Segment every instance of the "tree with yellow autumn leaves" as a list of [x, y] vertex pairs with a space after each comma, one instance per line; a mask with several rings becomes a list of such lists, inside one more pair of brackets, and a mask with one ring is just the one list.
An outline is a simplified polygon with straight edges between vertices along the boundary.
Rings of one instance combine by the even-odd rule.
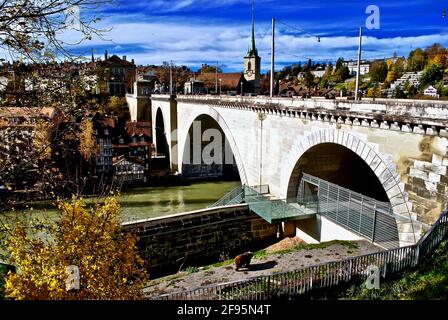
[[51, 146], [50, 123], [49, 123], [41, 119], [36, 123], [34, 130], [34, 146], [36, 153], [37, 158], [40, 160], [46, 160], [51, 158]]
[[[8, 81], [0, 97], [0, 107], [32, 111], [50, 107], [57, 110], [58, 117], [51, 122], [40, 121], [27, 123], [31, 129], [25, 144], [15, 142], [15, 132], [0, 137], [0, 144], [18, 151], [19, 156], [0, 157], [0, 185], [8, 187], [17, 180], [21, 181], [30, 176], [30, 182], [9, 190], [0, 197], [0, 212], [12, 211], [12, 215], [21, 222], [14, 226], [5, 224], [0, 218], [0, 258], [16, 267], [16, 272], [7, 274], [4, 293], [9, 299], [142, 299], [142, 288], [147, 278], [144, 262], [139, 256], [136, 236], [122, 231], [120, 224], [120, 206], [116, 197], [106, 198], [104, 202], [89, 209], [81, 198], [75, 197], [70, 201], [58, 200], [57, 204], [62, 214], [56, 221], [49, 220], [32, 223], [13, 211], [31, 201], [49, 199], [56, 194], [62, 197], [81, 193], [83, 175], [91, 175], [83, 162], [89, 162], [95, 147], [91, 117], [107, 103], [106, 98], [95, 93], [93, 89], [95, 70], [79, 71], [84, 60], [68, 52], [62, 35], [66, 31], [77, 32], [79, 43], [95, 36], [101, 37], [106, 30], [97, 29], [95, 25], [101, 15], [97, 10], [112, 1], [108, 0], [33, 0], [27, 1], [7, 0], [0, 3], [0, 48], [6, 50], [16, 62], [10, 66], [14, 73], [14, 81]], [[66, 273], [68, 267], [79, 272], [79, 289], [67, 286], [74, 275]], [[56, 62], [62, 58], [75, 69], [65, 72], [62, 64]], [[3, 293], [4, 273], [3, 266], [0, 270], [0, 297]], [[73, 7], [91, 14], [76, 16]], [[38, 112], [30, 112], [29, 119], [40, 118]], [[34, 84], [25, 90], [25, 78]], [[76, 24], [67, 23], [74, 18], [78, 19]], [[0, 123], [4, 127], [8, 127], [8, 123]], [[11, 70], [3, 69], [8, 75]], [[3, 246], [5, 238], [7, 247]]]
[[84, 118], [80, 124], [80, 129], [78, 133], [79, 149], [80, 154], [82, 155], [85, 160], [89, 160], [94, 154], [96, 150], [96, 141], [94, 135], [94, 130], [92, 121], [88, 118]]
[[[9, 273], [6, 280], [5, 293], [7, 298], [22, 300], [87, 300], [127, 300], [143, 298], [143, 288], [147, 280], [145, 264], [139, 255], [137, 245], [137, 239], [134, 235], [123, 232], [120, 226], [120, 206], [116, 197], [107, 197], [103, 204], [88, 208], [82, 198], [74, 198], [70, 201], [58, 201], [58, 206], [62, 213], [61, 219], [49, 226], [45, 227], [47, 235], [46, 239], [29, 234], [23, 225], [18, 225], [11, 231], [11, 235], [7, 241], [11, 255], [11, 261], [17, 268], [17, 273]], [[67, 290], [67, 284], [71, 276], [67, 272], [68, 266], [74, 266], [79, 272], [79, 290]]]

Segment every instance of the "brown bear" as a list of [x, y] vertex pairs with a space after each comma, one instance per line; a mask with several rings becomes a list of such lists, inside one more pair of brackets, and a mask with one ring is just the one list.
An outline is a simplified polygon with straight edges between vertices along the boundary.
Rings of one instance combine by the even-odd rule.
[[251, 252], [246, 252], [246, 253], [239, 255], [234, 259], [236, 268], [236, 271], [239, 271], [240, 268], [248, 268], [251, 262], [252, 256], [253, 258], [253, 253]]

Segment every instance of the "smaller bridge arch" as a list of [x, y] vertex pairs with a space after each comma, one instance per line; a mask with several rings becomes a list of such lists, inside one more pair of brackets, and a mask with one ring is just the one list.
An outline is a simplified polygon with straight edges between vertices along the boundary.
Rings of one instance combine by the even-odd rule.
[[170, 128], [166, 126], [166, 120], [163, 113], [162, 108], [158, 107], [156, 113], [154, 130], [155, 136], [156, 155], [159, 157], [164, 156], [165, 158], [164, 165], [169, 167], [170, 163], [170, 148], [167, 137], [166, 130]]

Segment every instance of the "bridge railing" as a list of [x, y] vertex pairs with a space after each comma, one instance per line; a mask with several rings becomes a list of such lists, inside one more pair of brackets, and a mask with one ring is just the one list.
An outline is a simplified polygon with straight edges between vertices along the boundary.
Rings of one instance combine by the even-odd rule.
[[445, 211], [425, 236], [416, 245], [398, 248], [327, 263], [312, 266], [275, 274], [255, 277], [244, 280], [203, 287], [192, 290], [162, 295], [154, 298], [158, 300], [265, 300], [280, 297], [300, 295], [320, 289], [334, 287], [344, 283], [350, 283], [354, 281], [364, 281], [371, 273], [373, 266], [379, 270], [381, 277], [385, 278], [393, 274], [397, 274], [414, 267], [426, 257], [434, 252], [438, 245], [448, 237], [448, 211]]

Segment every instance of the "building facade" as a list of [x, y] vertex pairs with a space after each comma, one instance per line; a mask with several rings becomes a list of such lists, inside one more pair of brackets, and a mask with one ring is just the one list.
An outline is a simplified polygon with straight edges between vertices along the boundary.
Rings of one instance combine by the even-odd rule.
[[190, 80], [185, 83], [184, 88], [184, 94], [194, 94], [192, 95], [198, 94], [202, 94], [206, 93], [206, 90], [205, 85], [203, 81], [197, 80], [195, 78], [191, 78]]
[[439, 97], [437, 89], [432, 86], [428, 86], [424, 91], [424, 95], [427, 96], [438, 98]]
[[121, 58], [115, 55], [109, 57], [106, 50], [104, 60], [98, 62], [98, 66], [100, 67], [101, 73], [99, 80], [101, 83], [99, 84], [101, 88], [105, 88], [108, 92], [110, 96], [115, 96], [124, 97], [128, 93], [133, 93], [133, 86], [136, 79], [136, 66], [133, 60], [128, 62], [126, 55]]
[[147, 180], [146, 169], [144, 165], [135, 160], [126, 159], [125, 157], [121, 157], [114, 162], [113, 166], [114, 170], [114, 180], [123, 185], [141, 183], [145, 183]]
[[[350, 75], [353, 76], [357, 75], [357, 71], [358, 65], [357, 61], [347, 61], [342, 64], [345, 66], [349, 69]], [[360, 75], [362, 76], [368, 74], [370, 71], [370, 63], [367, 61], [363, 60], [360, 64]]]

